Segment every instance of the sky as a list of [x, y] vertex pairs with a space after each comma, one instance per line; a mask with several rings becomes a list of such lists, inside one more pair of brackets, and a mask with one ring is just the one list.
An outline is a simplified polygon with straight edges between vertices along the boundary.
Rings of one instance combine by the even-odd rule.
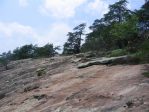
[[[52, 43], [56, 46], [61, 45], [59, 46], [63, 46], [64, 43], [67, 39], [67, 33], [72, 31], [73, 28], [81, 23], [87, 23], [87, 27], [91, 25], [95, 19], [99, 19], [100, 18], [107, 12], [108, 12], [108, 8], [109, 4], [112, 4], [119, 0], [0, 0], [0, 53], [5, 52], [9, 50], [13, 50], [17, 47], [19, 47], [28, 44], [37, 44], [38, 46], [42, 46], [48, 43]], [[138, 9], [144, 4], [144, 0], [128, 0], [128, 8], [132, 10], [137, 9]], [[88, 32], [88, 29], [86, 29], [86, 32]]]

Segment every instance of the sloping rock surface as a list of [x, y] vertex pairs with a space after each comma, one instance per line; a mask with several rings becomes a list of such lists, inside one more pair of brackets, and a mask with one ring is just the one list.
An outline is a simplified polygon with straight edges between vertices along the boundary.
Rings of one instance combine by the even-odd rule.
[[83, 68], [88, 67], [94, 65], [100, 65], [113, 64], [118, 64], [127, 63], [125, 62], [129, 61], [130, 57], [128, 56], [121, 56], [117, 57], [112, 57], [108, 58], [104, 57], [103, 58], [93, 59], [90, 61], [83, 63], [79, 64], [78, 67], [79, 68]]
[[[77, 64], [71, 62], [78, 59], [72, 56], [68, 56], [66, 57], [58, 57], [42, 59], [30, 59], [17, 61], [9, 63], [9, 70], [5, 71], [0, 71], [0, 112], [149, 112], [149, 79], [140, 74], [149, 69], [149, 65], [116, 65], [112, 66], [100, 65], [95, 65], [88, 67], [80, 69], [77, 68]], [[39, 76], [38, 73], [41, 69], [42, 71]]]

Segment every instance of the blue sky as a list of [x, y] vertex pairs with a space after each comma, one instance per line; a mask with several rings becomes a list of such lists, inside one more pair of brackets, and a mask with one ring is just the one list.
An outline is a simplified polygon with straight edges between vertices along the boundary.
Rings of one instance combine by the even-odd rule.
[[[73, 28], [83, 22], [87, 23], [88, 26], [92, 24], [95, 19], [100, 18], [108, 11], [108, 5], [113, 3], [117, 1], [118, 0], [0, 0], [0, 53], [10, 50], [12, 50], [16, 48], [17, 47], [27, 44], [39, 44], [37, 45], [42, 46], [48, 43], [53, 43], [54, 45], [58, 45], [62, 46], [65, 41], [67, 40], [67, 35], [66, 37], [67, 32], [71, 32]], [[132, 10], [140, 8], [143, 3], [144, 3], [144, 0], [128, 0], [129, 4], [128, 3], [128, 8]]]

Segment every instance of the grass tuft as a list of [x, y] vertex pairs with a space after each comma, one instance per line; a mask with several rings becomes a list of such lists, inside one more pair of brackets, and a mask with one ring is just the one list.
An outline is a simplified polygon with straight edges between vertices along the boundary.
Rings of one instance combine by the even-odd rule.
[[145, 72], [142, 74], [146, 77], [149, 78], [149, 71]]

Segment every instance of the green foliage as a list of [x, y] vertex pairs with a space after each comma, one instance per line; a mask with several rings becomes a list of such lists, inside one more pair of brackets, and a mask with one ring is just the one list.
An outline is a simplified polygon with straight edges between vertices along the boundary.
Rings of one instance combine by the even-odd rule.
[[68, 38], [67, 42], [64, 44], [63, 54], [74, 54], [74, 50], [76, 38], [74, 33], [70, 32], [67, 34]]
[[[136, 29], [136, 22], [129, 24], [130, 22], [135, 20], [137, 18], [133, 19], [131, 16], [131, 11], [128, 10], [126, 6], [127, 2], [126, 0], [120, 0], [120, 1], [115, 3], [115, 4], [109, 6], [109, 11], [108, 13], [104, 15], [104, 17], [99, 20], [100, 19], [96, 19], [92, 25], [92, 26], [88, 27], [93, 31], [87, 35], [85, 42], [82, 47], [82, 51], [88, 51], [92, 50], [99, 51], [103, 51], [115, 49], [119, 48], [123, 48], [123, 47], [127, 46], [129, 40], [125, 39], [129, 34], [131, 35], [128, 37], [132, 37], [132, 35], [135, 35], [135, 31], [132, 32], [130, 31], [128, 31], [128, 27], [132, 28], [131, 30], [136, 30], [134, 29], [134, 25]], [[131, 18], [130, 21], [126, 21], [130, 18]], [[131, 32], [131, 34], [129, 33]]]
[[35, 53], [36, 46], [35, 46], [31, 44], [29, 45], [25, 45], [19, 48], [16, 48], [13, 52], [13, 59], [15, 60], [19, 59], [17, 60], [22, 59], [32, 58], [34, 55], [34, 51]]
[[146, 55], [147, 56], [149, 56], [149, 40], [147, 40], [143, 42], [141, 46], [141, 49], [142, 53]]
[[139, 24], [140, 32], [141, 36], [145, 38], [149, 38], [149, 1], [147, 0], [145, 4], [141, 7], [141, 9], [137, 11], [137, 12], [139, 19]]
[[39, 76], [39, 77], [45, 74], [46, 74], [45, 69], [46, 68], [42, 68], [40, 69], [39, 69], [35, 72], [37, 72], [37, 76]]
[[140, 48], [136, 56], [140, 58], [142, 61], [142, 62], [147, 63], [145, 62], [149, 62], [149, 40], [147, 40], [142, 43]]
[[[127, 5], [127, 0], [119, 0], [119, 1], [109, 6], [109, 11], [100, 19], [96, 19], [93, 23], [89, 28], [91, 32], [85, 35], [85, 29], [86, 25], [87, 24], [83, 23], [77, 26], [73, 29], [73, 32], [68, 32], [67, 37], [68, 35], [68, 40], [65, 42], [63, 50], [63, 54], [77, 54], [81, 52], [96, 51], [104, 53], [106, 52], [110, 52], [111, 53], [107, 56], [119, 56], [128, 54], [133, 53], [133, 57], [137, 60], [134, 61], [142, 60], [141, 61], [145, 62], [149, 62], [149, 1], [147, 0], [140, 10], [132, 11], [128, 10]], [[47, 44], [43, 47], [39, 47], [36, 45], [29, 44], [31, 45], [25, 45], [21, 47], [17, 48], [11, 53], [12, 52], [2, 54], [0, 58], [0, 63], [7, 67], [9, 60], [13, 60], [30, 58], [51, 57], [57, 54], [56, 50], [59, 50], [59, 47], [54, 47], [53, 44]], [[86, 42], [82, 45], [81, 43], [83, 34], [84, 35], [86, 36], [85, 41]], [[38, 75], [42, 75], [42, 71], [38, 73], [40, 74]]]
[[[144, 49], [142, 45], [140, 50], [140, 44], [145, 41], [149, 38], [149, 1], [146, 2], [139, 11], [135, 11], [135, 12], [128, 10], [127, 5], [127, 1], [125, 0], [121, 0], [117, 2], [116, 3], [109, 6], [109, 12], [105, 14], [103, 18], [100, 19], [96, 19], [93, 24], [89, 27], [92, 32], [86, 35], [85, 43], [84, 43], [81, 48], [82, 52], [94, 51], [98, 51], [102, 52], [103, 51], [105, 52], [110, 51], [116, 49], [128, 49], [126, 50], [130, 53], [142, 54], [143, 58], [146, 56], [144, 53], [145, 47]], [[114, 52], [114, 55], [126, 54], [128, 54], [124, 52], [125, 50], [123, 52], [121, 51]], [[148, 42], [145, 46], [149, 46]], [[146, 51], [145, 51], [146, 54], [148, 52]]]
[[83, 34], [84, 36], [84, 30], [86, 25], [87, 24], [83, 23], [79, 25], [73, 29], [74, 31], [75, 32], [70, 32], [67, 34], [68, 38], [67, 42], [64, 44], [63, 54], [75, 54], [80, 53], [81, 45], [82, 38], [81, 38]]
[[6, 52], [1, 55], [0, 56], [0, 63], [4, 66], [7, 71], [8, 67], [8, 64], [12, 57], [12, 55], [10, 51], [7, 53]]
[[149, 72], [144, 72], [143, 75], [148, 78], [149, 78]]
[[136, 37], [136, 36], [138, 32], [138, 30], [136, 26], [137, 26], [138, 20], [137, 16], [136, 15], [132, 15], [128, 20], [120, 24], [114, 24], [112, 30], [111, 28], [111, 32], [114, 38], [115, 37], [117, 39], [123, 39], [132, 40], [130, 39]]
[[137, 50], [138, 51], [132, 54], [130, 55], [133, 56], [133, 57], [138, 59], [140, 63], [148, 63], [149, 61], [149, 40], [145, 40], [145, 42], [144, 40], [140, 46], [139, 44], [139, 49]]
[[118, 23], [114, 24], [110, 32], [111, 32], [111, 34], [115, 42], [115, 45], [119, 47], [117, 48], [124, 48], [128, 46], [132, 46], [135, 42], [136, 43], [135, 41], [138, 37], [138, 29], [137, 27], [138, 19], [136, 15], [131, 15], [128, 19], [128, 20], [122, 23]]
[[127, 9], [126, 5], [127, 7], [127, 0], [120, 0], [114, 4], [109, 6], [109, 12], [108, 13], [104, 15], [104, 19], [108, 24], [117, 23], [121, 23], [125, 21], [130, 14], [131, 12]]
[[36, 58], [47, 57], [51, 57], [56, 55], [57, 54], [58, 54], [57, 50], [60, 50], [60, 47], [59, 46], [55, 47], [54, 48], [53, 44], [46, 44], [46, 45], [42, 47], [39, 47], [36, 45], [29, 44], [31, 45], [25, 45], [21, 47], [16, 48], [11, 54], [10, 50], [8, 53], [4, 53], [1, 55], [0, 56], [0, 63], [4, 65], [6, 68], [7, 70], [7, 65], [9, 62], [9, 61], [13, 60], [17, 60], [31, 58]]
[[56, 54], [57, 54], [56, 50], [59, 50], [59, 47], [54, 47], [53, 44], [49, 44], [50, 43], [46, 44], [46, 45], [42, 47], [38, 47], [37, 45], [31, 45], [33, 44], [29, 45], [25, 45], [21, 47], [14, 50], [13, 53], [13, 57], [16, 61], [16, 59], [21, 59], [34, 58], [47, 57], [51, 57], [55, 55]]
[[109, 55], [108, 53], [108, 57], [113, 57], [126, 55], [129, 53], [125, 50], [123, 49], [117, 49], [112, 51], [111, 51]]
[[56, 54], [57, 54], [56, 50], [60, 48], [58, 47], [54, 48], [53, 44], [46, 44], [45, 46], [41, 47], [36, 47], [34, 52], [35, 56], [33, 57], [51, 57], [55, 55]]

